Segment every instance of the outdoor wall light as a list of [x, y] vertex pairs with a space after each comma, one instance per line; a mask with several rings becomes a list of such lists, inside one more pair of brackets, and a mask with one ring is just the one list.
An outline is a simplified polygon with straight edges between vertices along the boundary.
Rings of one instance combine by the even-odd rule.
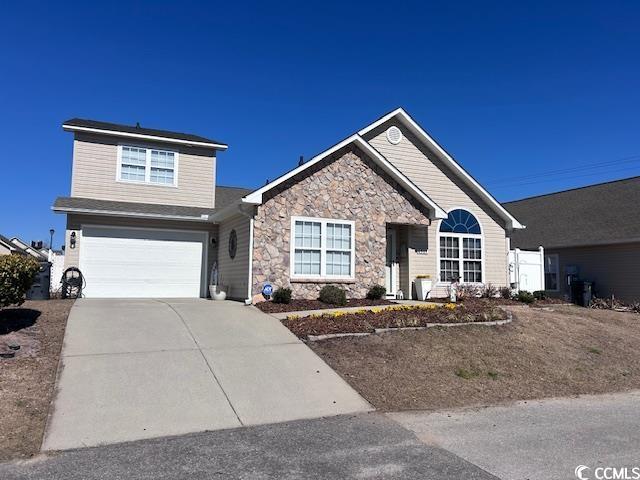
[[70, 248], [73, 249], [75, 248], [76, 244], [76, 233], [75, 231], [70, 233]]

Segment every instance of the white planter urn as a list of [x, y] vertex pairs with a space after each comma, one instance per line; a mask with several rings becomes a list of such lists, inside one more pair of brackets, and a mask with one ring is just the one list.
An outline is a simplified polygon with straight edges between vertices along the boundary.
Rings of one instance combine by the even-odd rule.
[[415, 278], [415, 284], [417, 296], [417, 299], [423, 301], [427, 299], [432, 289], [432, 280], [429, 278]]
[[210, 295], [212, 299], [212, 300], [221, 301], [226, 299], [227, 295], [227, 289], [225, 286], [221, 285], [210, 285], [209, 288]]

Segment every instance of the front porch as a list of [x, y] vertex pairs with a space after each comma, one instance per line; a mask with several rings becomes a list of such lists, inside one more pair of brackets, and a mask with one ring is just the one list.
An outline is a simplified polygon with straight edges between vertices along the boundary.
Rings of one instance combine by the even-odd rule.
[[415, 279], [417, 275], [429, 275], [436, 287], [436, 263], [435, 252], [430, 252], [429, 238], [431, 226], [410, 224], [403, 224], [387, 223], [386, 229], [385, 287], [387, 291], [387, 298], [411, 300], [418, 298], [415, 287]]

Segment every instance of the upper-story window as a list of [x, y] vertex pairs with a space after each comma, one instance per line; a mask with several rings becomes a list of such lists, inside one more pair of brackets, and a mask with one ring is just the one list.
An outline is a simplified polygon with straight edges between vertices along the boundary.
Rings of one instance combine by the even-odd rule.
[[118, 181], [144, 183], [173, 186], [177, 186], [177, 152], [148, 148], [120, 145], [119, 150], [118, 175]]

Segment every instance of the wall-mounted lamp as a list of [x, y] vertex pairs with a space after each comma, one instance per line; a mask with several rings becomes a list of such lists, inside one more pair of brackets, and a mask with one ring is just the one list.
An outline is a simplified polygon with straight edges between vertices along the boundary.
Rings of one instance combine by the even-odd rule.
[[216, 238], [213, 238], [212, 236], [211, 240], [211, 244], [212, 248], [215, 248], [217, 246], [217, 242]]
[[75, 248], [76, 244], [76, 233], [75, 231], [70, 233], [70, 248], [73, 249]]

